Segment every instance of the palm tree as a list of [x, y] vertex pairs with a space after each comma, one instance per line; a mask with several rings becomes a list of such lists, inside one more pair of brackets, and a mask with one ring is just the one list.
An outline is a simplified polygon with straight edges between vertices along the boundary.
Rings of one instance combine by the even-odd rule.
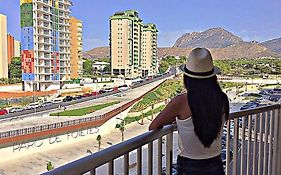
[[98, 135], [96, 139], [98, 143], [98, 151], [100, 151], [101, 147], [101, 139], [102, 139], [101, 135]]
[[120, 124], [116, 124], [115, 128], [119, 128], [120, 132], [121, 132], [121, 136], [122, 142], [124, 141], [124, 137], [125, 125], [125, 121], [123, 120]]
[[50, 160], [47, 164], [47, 170], [50, 171], [55, 168], [54, 167], [54, 166]]

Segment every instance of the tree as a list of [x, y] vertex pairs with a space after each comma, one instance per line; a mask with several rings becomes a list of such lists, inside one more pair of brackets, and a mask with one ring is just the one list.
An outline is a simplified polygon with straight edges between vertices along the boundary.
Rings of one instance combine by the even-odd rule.
[[12, 57], [11, 64], [9, 64], [8, 69], [8, 76], [9, 78], [7, 83], [12, 84], [21, 82], [22, 71], [21, 66], [21, 61], [20, 57], [14, 57], [13, 59]]
[[100, 151], [101, 147], [101, 139], [102, 139], [101, 135], [98, 135], [96, 139], [98, 143], [98, 151]]
[[93, 61], [88, 59], [86, 59], [84, 63], [83, 61], [83, 75], [86, 76], [91, 76], [93, 73]]
[[55, 168], [54, 167], [54, 166], [50, 160], [47, 164], [47, 170], [50, 171]]
[[116, 124], [115, 128], [119, 128], [120, 132], [121, 132], [121, 136], [122, 142], [124, 141], [124, 137], [125, 125], [125, 121], [123, 120], [120, 124]]

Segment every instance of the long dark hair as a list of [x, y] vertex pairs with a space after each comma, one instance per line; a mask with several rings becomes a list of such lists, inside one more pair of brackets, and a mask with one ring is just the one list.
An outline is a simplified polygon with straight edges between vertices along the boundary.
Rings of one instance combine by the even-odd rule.
[[188, 76], [184, 75], [184, 85], [187, 90], [188, 102], [191, 110], [195, 133], [198, 137], [201, 142], [205, 147], [209, 147], [213, 142], [219, 135], [221, 130], [222, 124], [222, 118], [224, 114], [227, 120], [229, 116], [229, 104], [227, 95], [222, 91], [217, 81], [217, 77], [215, 76], [208, 78], [200, 79], [192, 78]]

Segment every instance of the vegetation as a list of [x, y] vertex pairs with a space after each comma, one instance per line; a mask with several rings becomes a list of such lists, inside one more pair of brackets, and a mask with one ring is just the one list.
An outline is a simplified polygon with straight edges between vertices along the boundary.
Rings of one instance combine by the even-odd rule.
[[233, 87], [241, 87], [247, 84], [243, 83], [237, 82], [219, 82], [220, 85], [222, 89], [225, 89]]
[[50, 114], [50, 116], [82, 116], [87, 114], [92, 113], [96, 111], [100, 110], [109, 106], [113, 106], [112, 105], [120, 103], [120, 101], [116, 101], [108, 103], [97, 105], [96, 105], [88, 107], [82, 108], [71, 110], [66, 110], [62, 112], [54, 113]]
[[159, 72], [161, 73], [165, 73], [169, 67], [170, 66], [175, 66], [180, 65], [184, 63], [185, 63], [187, 58], [185, 56], [177, 57], [172, 56], [168, 56], [164, 58], [160, 61]]
[[0, 78], [0, 84], [14, 84], [22, 82], [21, 75], [22, 77], [21, 61], [20, 57], [14, 57], [13, 59], [12, 57], [11, 64], [8, 65], [8, 78]]
[[171, 98], [175, 96], [179, 93], [180, 93], [184, 90], [184, 86], [183, 85], [182, 80], [168, 80], [162, 84], [156, 89], [154, 91], [150, 92], [143, 97], [140, 101], [136, 103], [130, 111], [131, 112], [136, 112], [141, 111], [152, 105], [162, 102], [169, 98]]
[[158, 113], [163, 110], [165, 106], [163, 105], [155, 109], [149, 111], [138, 116], [134, 117], [127, 117], [124, 119], [126, 124], [129, 124], [133, 122], [138, 121], [144, 118], [152, 115]]
[[214, 63], [217, 66], [221, 69], [223, 74], [227, 74], [236, 75], [241, 76], [239, 75], [254, 76], [260, 76], [263, 74], [275, 74], [273, 75], [281, 74], [281, 63], [279, 59], [264, 58], [260, 59], [248, 59], [244, 58], [246, 59], [226, 60], [215, 60]]
[[93, 72], [93, 61], [88, 59], [85, 59], [84, 63], [83, 61], [83, 76], [85, 77], [89, 77], [90, 78], [92, 76]]
[[96, 139], [98, 143], [98, 151], [100, 151], [101, 147], [101, 139], [102, 139], [101, 135], [98, 135]]
[[121, 133], [121, 138], [123, 143], [124, 139], [124, 135], [125, 127], [126, 123], [125, 120], [121, 120], [123, 121], [119, 124], [116, 124], [115, 128], [119, 128], [119, 129]]

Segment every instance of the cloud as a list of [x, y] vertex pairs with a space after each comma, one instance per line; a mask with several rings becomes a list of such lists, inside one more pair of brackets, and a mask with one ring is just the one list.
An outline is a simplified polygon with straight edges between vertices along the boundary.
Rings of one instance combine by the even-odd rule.
[[199, 30], [194, 29], [190, 30], [192, 29], [184, 29], [186, 30], [181, 30], [171, 31], [161, 32], [161, 30], [158, 34], [158, 43], [159, 47], [169, 47], [173, 46], [177, 39], [183, 35], [183, 34], [192, 32], [197, 31]]
[[85, 38], [87, 39], [83, 39], [83, 51], [87, 51], [94, 48], [99, 47], [105, 46], [109, 46], [109, 44], [108, 40], [99, 38]]

